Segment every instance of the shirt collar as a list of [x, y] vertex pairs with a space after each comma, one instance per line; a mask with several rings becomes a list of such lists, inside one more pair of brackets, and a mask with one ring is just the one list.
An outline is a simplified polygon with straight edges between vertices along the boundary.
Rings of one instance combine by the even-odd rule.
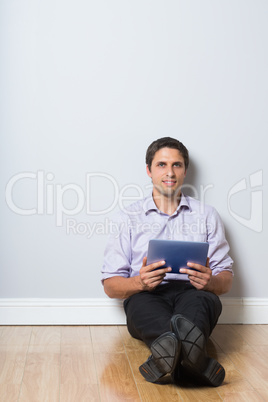
[[[146, 215], [150, 212], [153, 211], [157, 211], [155, 212], [161, 213], [157, 207], [154, 201], [152, 194], [151, 195], [145, 198], [143, 205], [143, 209]], [[173, 215], [177, 214], [181, 208], [185, 207], [191, 211], [191, 207], [187, 196], [185, 196], [182, 192], [181, 194], [181, 198], [180, 203]]]

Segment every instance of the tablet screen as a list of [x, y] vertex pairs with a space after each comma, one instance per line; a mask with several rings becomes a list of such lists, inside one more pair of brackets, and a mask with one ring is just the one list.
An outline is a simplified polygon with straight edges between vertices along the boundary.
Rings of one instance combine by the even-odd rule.
[[209, 246], [207, 242], [196, 242], [182, 241], [164, 240], [154, 239], [149, 241], [147, 259], [147, 265], [158, 261], [165, 260], [166, 264], [162, 267], [171, 267], [172, 269], [171, 273], [180, 273], [179, 270], [181, 268], [185, 268], [190, 269], [187, 265], [188, 262], [197, 263], [206, 266], [206, 263], [208, 251], [208, 246]]

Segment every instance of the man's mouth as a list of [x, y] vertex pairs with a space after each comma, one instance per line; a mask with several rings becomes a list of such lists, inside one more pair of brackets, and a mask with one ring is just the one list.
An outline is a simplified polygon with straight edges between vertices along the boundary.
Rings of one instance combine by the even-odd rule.
[[168, 186], [172, 186], [177, 182], [174, 180], [163, 180], [163, 183]]

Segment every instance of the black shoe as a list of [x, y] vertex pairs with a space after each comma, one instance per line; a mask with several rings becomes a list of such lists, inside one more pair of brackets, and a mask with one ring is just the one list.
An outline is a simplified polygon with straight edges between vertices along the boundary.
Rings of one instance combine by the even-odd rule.
[[155, 340], [151, 345], [151, 350], [152, 354], [145, 363], [144, 363], [139, 367], [139, 371], [147, 381], [151, 382], [155, 382], [165, 375], [171, 373], [175, 369], [178, 359], [180, 352], [180, 343], [175, 335], [171, 332], [167, 332], [162, 335]]
[[208, 384], [216, 387], [222, 384], [225, 377], [225, 370], [216, 360], [207, 356], [206, 349], [206, 342], [204, 334], [192, 322], [180, 315], [175, 315], [171, 320], [171, 327], [177, 338], [181, 340], [181, 363], [182, 367], [199, 379]]

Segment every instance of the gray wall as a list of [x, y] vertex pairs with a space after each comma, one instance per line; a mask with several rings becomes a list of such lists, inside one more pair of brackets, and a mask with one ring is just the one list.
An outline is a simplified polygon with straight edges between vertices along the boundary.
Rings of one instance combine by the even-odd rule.
[[109, 217], [121, 206], [150, 191], [150, 181], [145, 172], [144, 154], [151, 140], [168, 135], [178, 137], [190, 150], [192, 163], [188, 173], [189, 192], [215, 206], [222, 216], [235, 263], [235, 282], [230, 296], [267, 298], [267, 214], [263, 207], [267, 202], [266, 177], [268, 116], [267, 112], [268, 68], [267, 44], [268, 30], [268, 4], [266, 0], [198, 1], [159, 0], [69, 1], [25, 1], [2, 0], [0, 5], [1, 45], [1, 231], [1, 263], [0, 298], [102, 298], [104, 294], [99, 278], [103, 252], [109, 230]]

